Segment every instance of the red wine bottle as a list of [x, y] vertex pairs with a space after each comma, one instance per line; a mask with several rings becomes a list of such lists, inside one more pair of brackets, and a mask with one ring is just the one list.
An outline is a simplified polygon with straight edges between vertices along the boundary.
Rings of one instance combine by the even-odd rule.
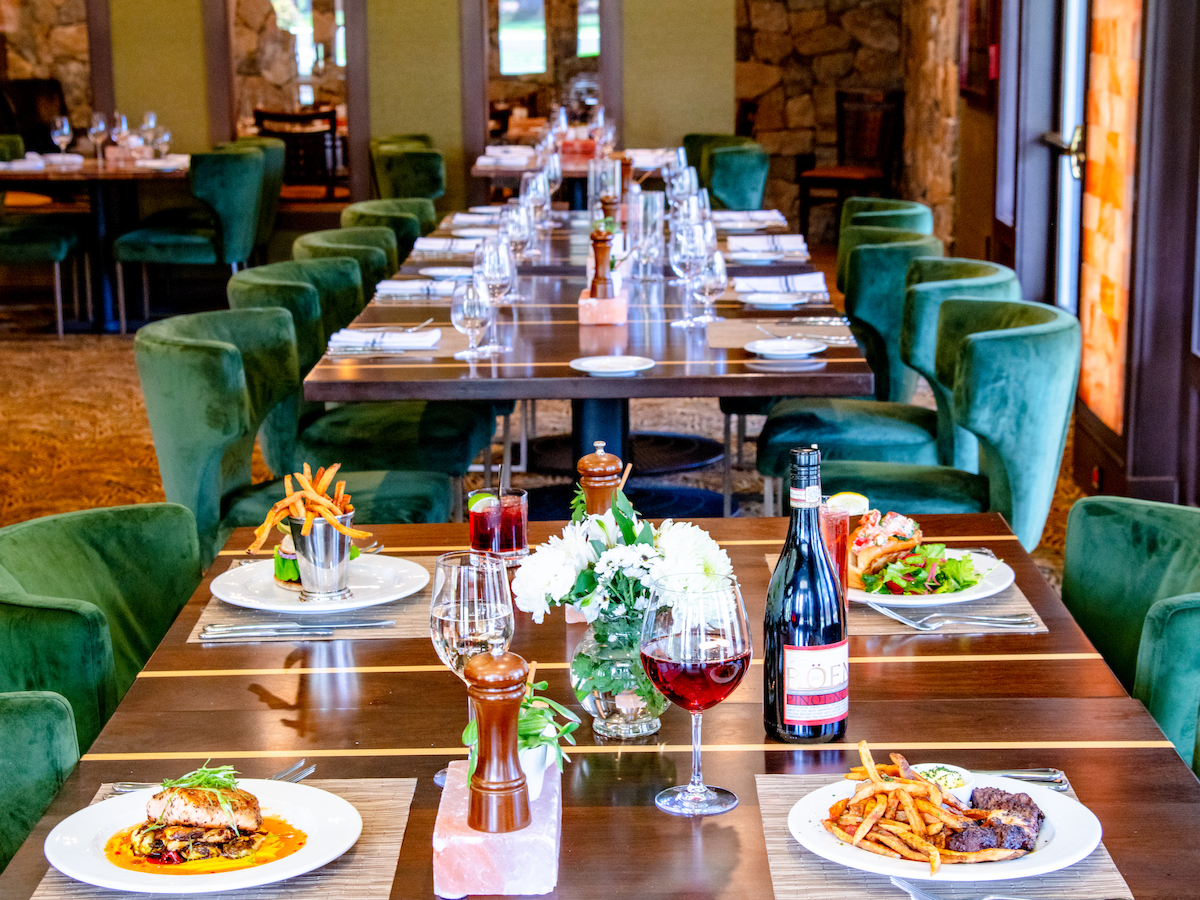
[[768, 587], [764, 631], [764, 727], [769, 738], [796, 743], [823, 743], [845, 735], [848, 706], [848, 652], [846, 599], [842, 593], [838, 575], [822, 536], [819, 517], [821, 495], [819, 450], [815, 447], [792, 449], [791, 519], [785, 545]]

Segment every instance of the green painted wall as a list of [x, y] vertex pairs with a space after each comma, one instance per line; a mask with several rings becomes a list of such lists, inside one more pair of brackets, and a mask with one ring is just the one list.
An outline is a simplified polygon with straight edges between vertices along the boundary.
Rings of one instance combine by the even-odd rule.
[[126, 114], [130, 127], [139, 126], [146, 110], [156, 110], [161, 124], [172, 131], [171, 151], [188, 153], [209, 149], [205, 61], [203, 41], [202, 0], [110, 0], [115, 101], [117, 109]]
[[367, 0], [370, 110], [372, 136], [406, 132], [428, 132], [445, 157], [447, 173], [447, 193], [438, 205], [450, 209], [465, 207], [465, 176], [462, 144], [459, 3], [455, 0]]
[[735, 61], [735, 0], [624, 0], [623, 15], [625, 146], [632, 147], [678, 146], [684, 134], [691, 132], [733, 133], [736, 113], [734, 83]]

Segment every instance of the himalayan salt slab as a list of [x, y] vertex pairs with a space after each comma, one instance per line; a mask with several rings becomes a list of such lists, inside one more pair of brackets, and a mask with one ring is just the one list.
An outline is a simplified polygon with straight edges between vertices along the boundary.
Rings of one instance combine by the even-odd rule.
[[583, 291], [580, 296], [579, 305], [579, 325], [623, 325], [627, 323], [628, 313], [628, 292], [623, 290], [615, 297], [607, 299], [593, 299], [588, 291]]
[[520, 831], [502, 834], [491, 834], [471, 829], [467, 823], [469, 794], [466, 761], [451, 762], [441, 798], [433, 838], [434, 889], [437, 896], [451, 900], [469, 895], [537, 895], [549, 893], [556, 887], [561, 833], [561, 774], [553, 763], [548, 767], [540, 797], [531, 803], [531, 824]]

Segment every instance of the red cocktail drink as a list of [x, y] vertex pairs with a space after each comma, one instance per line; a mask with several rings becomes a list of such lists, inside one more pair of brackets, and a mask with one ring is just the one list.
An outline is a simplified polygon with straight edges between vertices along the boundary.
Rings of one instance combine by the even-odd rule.
[[821, 531], [832, 561], [837, 570], [844, 597], [848, 587], [848, 555], [849, 515], [847, 511], [829, 507], [823, 502], [819, 509]]
[[468, 509], [471, 549], [479, 551], [490, 551], [498, 553], [512, 564], [528, 554], [527, 537], [528, 503], [525, 491], [512, 489], [503, 491], [479, 490], [471, 492], [468, 499]]

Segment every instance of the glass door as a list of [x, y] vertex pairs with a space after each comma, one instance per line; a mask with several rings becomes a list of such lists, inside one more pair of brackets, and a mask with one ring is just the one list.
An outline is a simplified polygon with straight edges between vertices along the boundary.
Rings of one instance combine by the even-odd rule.
[[1060, 91], [1058, 132], [1044, 136], [1045, 141], [1061, 152], [1058, 159], [1056, 176], [1057, 188], [1056, 230], [1053, 297], [1057, 305], [1073, 313], [1078, 313], [1078, 287], [1082, 200], [1082, 186], [1085, 88], [1086, 82], [1087, 0], [1066, 0], [1063, 6]]

